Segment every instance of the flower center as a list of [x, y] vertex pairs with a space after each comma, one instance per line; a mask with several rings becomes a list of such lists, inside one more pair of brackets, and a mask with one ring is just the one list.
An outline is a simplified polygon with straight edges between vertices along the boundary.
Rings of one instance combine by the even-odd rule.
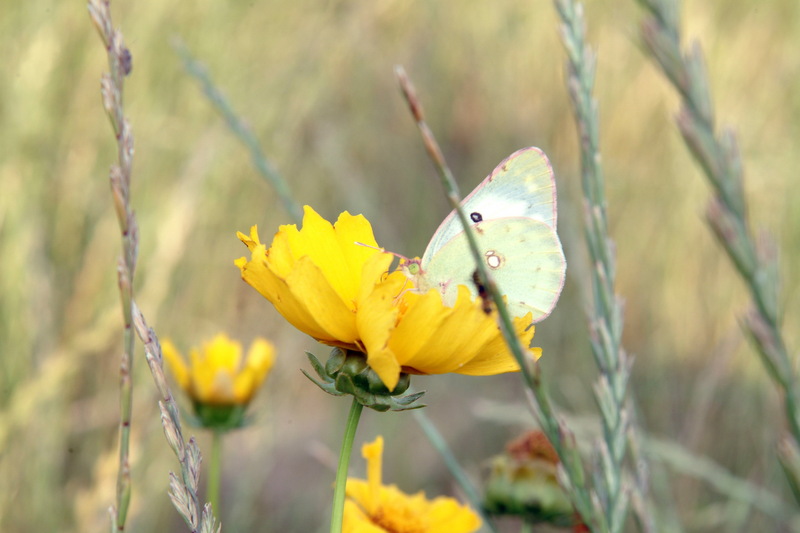
[[370, 516], [371, 522], [383, 529], [388, 533], [425, 533], [428, 529], [425, 522], [419, 514], [407, 506], [403, 505], [393, 505], [391, 509], [379, 508]]

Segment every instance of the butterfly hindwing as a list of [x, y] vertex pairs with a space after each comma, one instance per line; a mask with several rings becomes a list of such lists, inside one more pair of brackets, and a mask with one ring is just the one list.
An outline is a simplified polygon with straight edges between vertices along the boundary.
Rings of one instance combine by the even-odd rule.
[[[540, 321], [550, 314], [563, 287], [566, 265], [561, 245], [556, 233], [548, 224], [531, 218], [515, 217], [502, 217], [482, 221], [473, 225], [483, 259], [497, 282], [501, 292], [507, 296], [507, 302], [512, 316], [522, 316], [530, 311], [534, 322]], [[442, 293], [445, 304], [454, 305], [459, 285], [466, 285], [475, 297], [479, 296], [473, 280], [475, 264], [469, 249], [466, 236], [462, 231], [451, 238], [432, 255], [425, 254], [420, 263], [421, 272], [417, 280], [417, 288], [423, 290], [436, 288]]]

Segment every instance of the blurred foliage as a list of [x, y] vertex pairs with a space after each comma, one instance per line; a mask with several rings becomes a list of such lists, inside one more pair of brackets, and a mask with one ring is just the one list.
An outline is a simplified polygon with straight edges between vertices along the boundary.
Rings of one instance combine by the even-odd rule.
[[[551, 157], [559, 183], [560, 231], [569, 263], [566, 291], [553, 316], [536, 328], [551, 389], [566, 409], [586, 416], [595, 413], [588, 385], [593, 379], [584, 315], [588, 271], [582, 235], [576, 138], [563, 80], [564, 57], [551, 3], [509, 0], [452, 4], [440, 2], [220, 2], [198, 0], [191, 5], [142, 0], [114, 3], [115, 18], [133, 54], [133, 71], [126, 86], [126, 108], [136, 139], [133, 200], [142, 232], [136, 298], [157, 332], [188, 345], [222, 328], [246, 342], [260, 334], [275, 341], [280, 354], [267, 390], [254, 401], [255, 423], [227, 441], [221, 517], [228, 531], [325, 530], [336, 454], [348, 405], [319, 392], [297, 369], [308, 367], [302, 350], [326, 351], [285, 324], [267, 302], [241, 281], [232, 260], [246, 253], [234, 233], [258, 223], [265, 238], [288, 218], [251, 165], [247, 154], [184, 71], [170, 41], [179, 37], [206, 67], [288, 181], [297, 199], [330, 218], [344, 210], [367, 215], [382, 246], [405, 255], [419, 255], [448, 208], [393, 78], [392, 65], [403, 64], [414, 81], [448, 159], [466, 194], [511, 151], [536, 144]], [[0, 531], [94, 531], [106, 528], [116, 474], [120, 316], [114, 265], [120, 246], [106, 178], [115, 150], [98, 93], [105, 57], [82, 2], [1, 0], [0, 10], [0, 312]], [[773, 447], [782, 425], [776, 395], [736, 322], [747, 300], [740, 283], [701, 218], [709, 193], [672, 123], [677, 99], [638, 45], [639, 12], [634, 2], [588, 3], [589, 38], [599, 55], [596, 87], [612, 234], [618, 247], [618, 289], [626, 303], [625, 346], [636, 358], [633, 385], [645, 430], [719, 462], [734, 474], [786, 495]], [[695, 0], [684, 5], [685, 34], [698, 37], [705, 48], [719, 122], [739, 130], [753, 224], [774, 234], [782, 251], [786, 340], [797, 347], [800, 304], [797, 275], [800, 199], [789, 183], [800, 164], [800, 47], [800, 4], [791, 0], [762, 3]], [[454, 376], [414, 379], [415, 388], [427, 390], [428, 412], [476, 477], [486, 473], [486, 461], [520, 425], [476, 416], [481, 401], [504, 402], [526, 415], [521, 383], [514, 375], [480, 379]], [[167, 472], [177, 468], [162, 437], [153, 385], [141, 358], [137, 362], [133, 431], [134, 487], [130, 531], [178, 530], [182, 527], [166, 496]], [[407, 414], [367, 414], [356, 441], [386, 435], [386, 476], [407, 491], [448, 492], [452, 485], [441, 462]], [[773, 529], [775, 521], [739, 505], [733, 513], [723, 496], [689, 476], [670, 475], [674, 509], [689, 529]]]

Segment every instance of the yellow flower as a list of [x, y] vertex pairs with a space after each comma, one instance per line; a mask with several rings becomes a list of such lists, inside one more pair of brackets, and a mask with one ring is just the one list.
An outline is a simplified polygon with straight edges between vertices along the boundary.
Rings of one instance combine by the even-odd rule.
[[375, 441], [362, 447], [362, 453], [367, 462], [367, 480], [347, 479], [343, 526], [344, 533], [469, 533], [477, 530], [481, 525], [481, 520], [475, 512], [451, 498], [443, 497], [427, 500], [423, 492], [412, 495], [405, 494], [394, 485], [386, 486], [382, 485], [382, 463], [383, 439], [380, 435]]
[[163, 353], [180, 387], [185, 390], [192, 400], [198, 404], [222, 406], [247, 405], [271, 369], [275, 358], [275, 350], [272, 344], [262, 338], [254, 340], [244, 360], [242, 345], [221, 333], [205, 344], [201, 350], [192, 348], [188, 364], [171, 341], [165, 341], [162, 346]]
[[[251, 252], [251, 259], [243, 257], [236, 261], [244, 280], [265, 296], [292, 325], [322, 343], [364, 353], [369, 364], [390, 391], [394, 389], [402, 372], [421, 374], [459, 373], [473, 375], [490, 375], [519, 370], [518, 365], [504, 343], [495, 318], [485, 313], [479, 300], [472, 300], [466, 287], [461, 287], [455, 305], [447, 308], [436, 289], [424, 294], [416, 293], [408, 278], [400, 271], [388, 272], [394, 257], [378, 248], [369, 222], [363, 217], [342, 213], [333, 226], [306, 205], [302, 230], [293, 225], [280, 226], [269, 248], [260, 242], [256, 226], [251, 229], [250, 235], [237, 234]], [[529, 345], [535, 331], [528, 318], [515, 319], [516, 332], [525, 347]], [[534, 354], [537, 358], [541, 352], [534, 348]]]

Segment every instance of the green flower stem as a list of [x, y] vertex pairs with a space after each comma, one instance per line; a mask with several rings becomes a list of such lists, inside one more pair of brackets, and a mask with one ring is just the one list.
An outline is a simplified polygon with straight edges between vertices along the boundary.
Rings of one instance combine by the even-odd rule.
[[224, 431], [214, 430], [212, 436], [212, 444], [210, 456], [208, 475], [207, 496], [206, 500], [210, 503], [215, 514], [219, 517], [221, 509], [220, 504], [220, 485], [222, 465], [222, 454]]
[[586, 485], [586, 478], [573, 433], [556, 416], [540, 376], [540, 367], [531, 357], [529, 352], [522, 347], [517, 337], [507, 308], [497, 285], [481, 257], [476, 238], [466, 215], [460, 205], [459, 193], [451, 172], [431, 131], [425, 122], [422, 108], [415, 91], [403, 68], [398, 66], [395, 70], [402, 91], [421, 134], [427, 151], [437, 169], [442, 184], [450, 201], [462, 224], [482, 282], [491, 296], [499, 313], [499, 325], [509, 349], [519, 364], [523, 378], [529, 390], [536, 415], [543, 430], [556, 450], [566, 474], [565, 487], [584, 523], [595, 531], [603, 531], [601, 517], [596, 515], [597, 511]]
[[341, 533], [342, 527], [345, 497], [345, 492], [349, 463], [355, 435], [363, 408], [363, 405], [354, 398], [352, 403], [347, 422], [338, 464], [335, 484], [330, 533]]

